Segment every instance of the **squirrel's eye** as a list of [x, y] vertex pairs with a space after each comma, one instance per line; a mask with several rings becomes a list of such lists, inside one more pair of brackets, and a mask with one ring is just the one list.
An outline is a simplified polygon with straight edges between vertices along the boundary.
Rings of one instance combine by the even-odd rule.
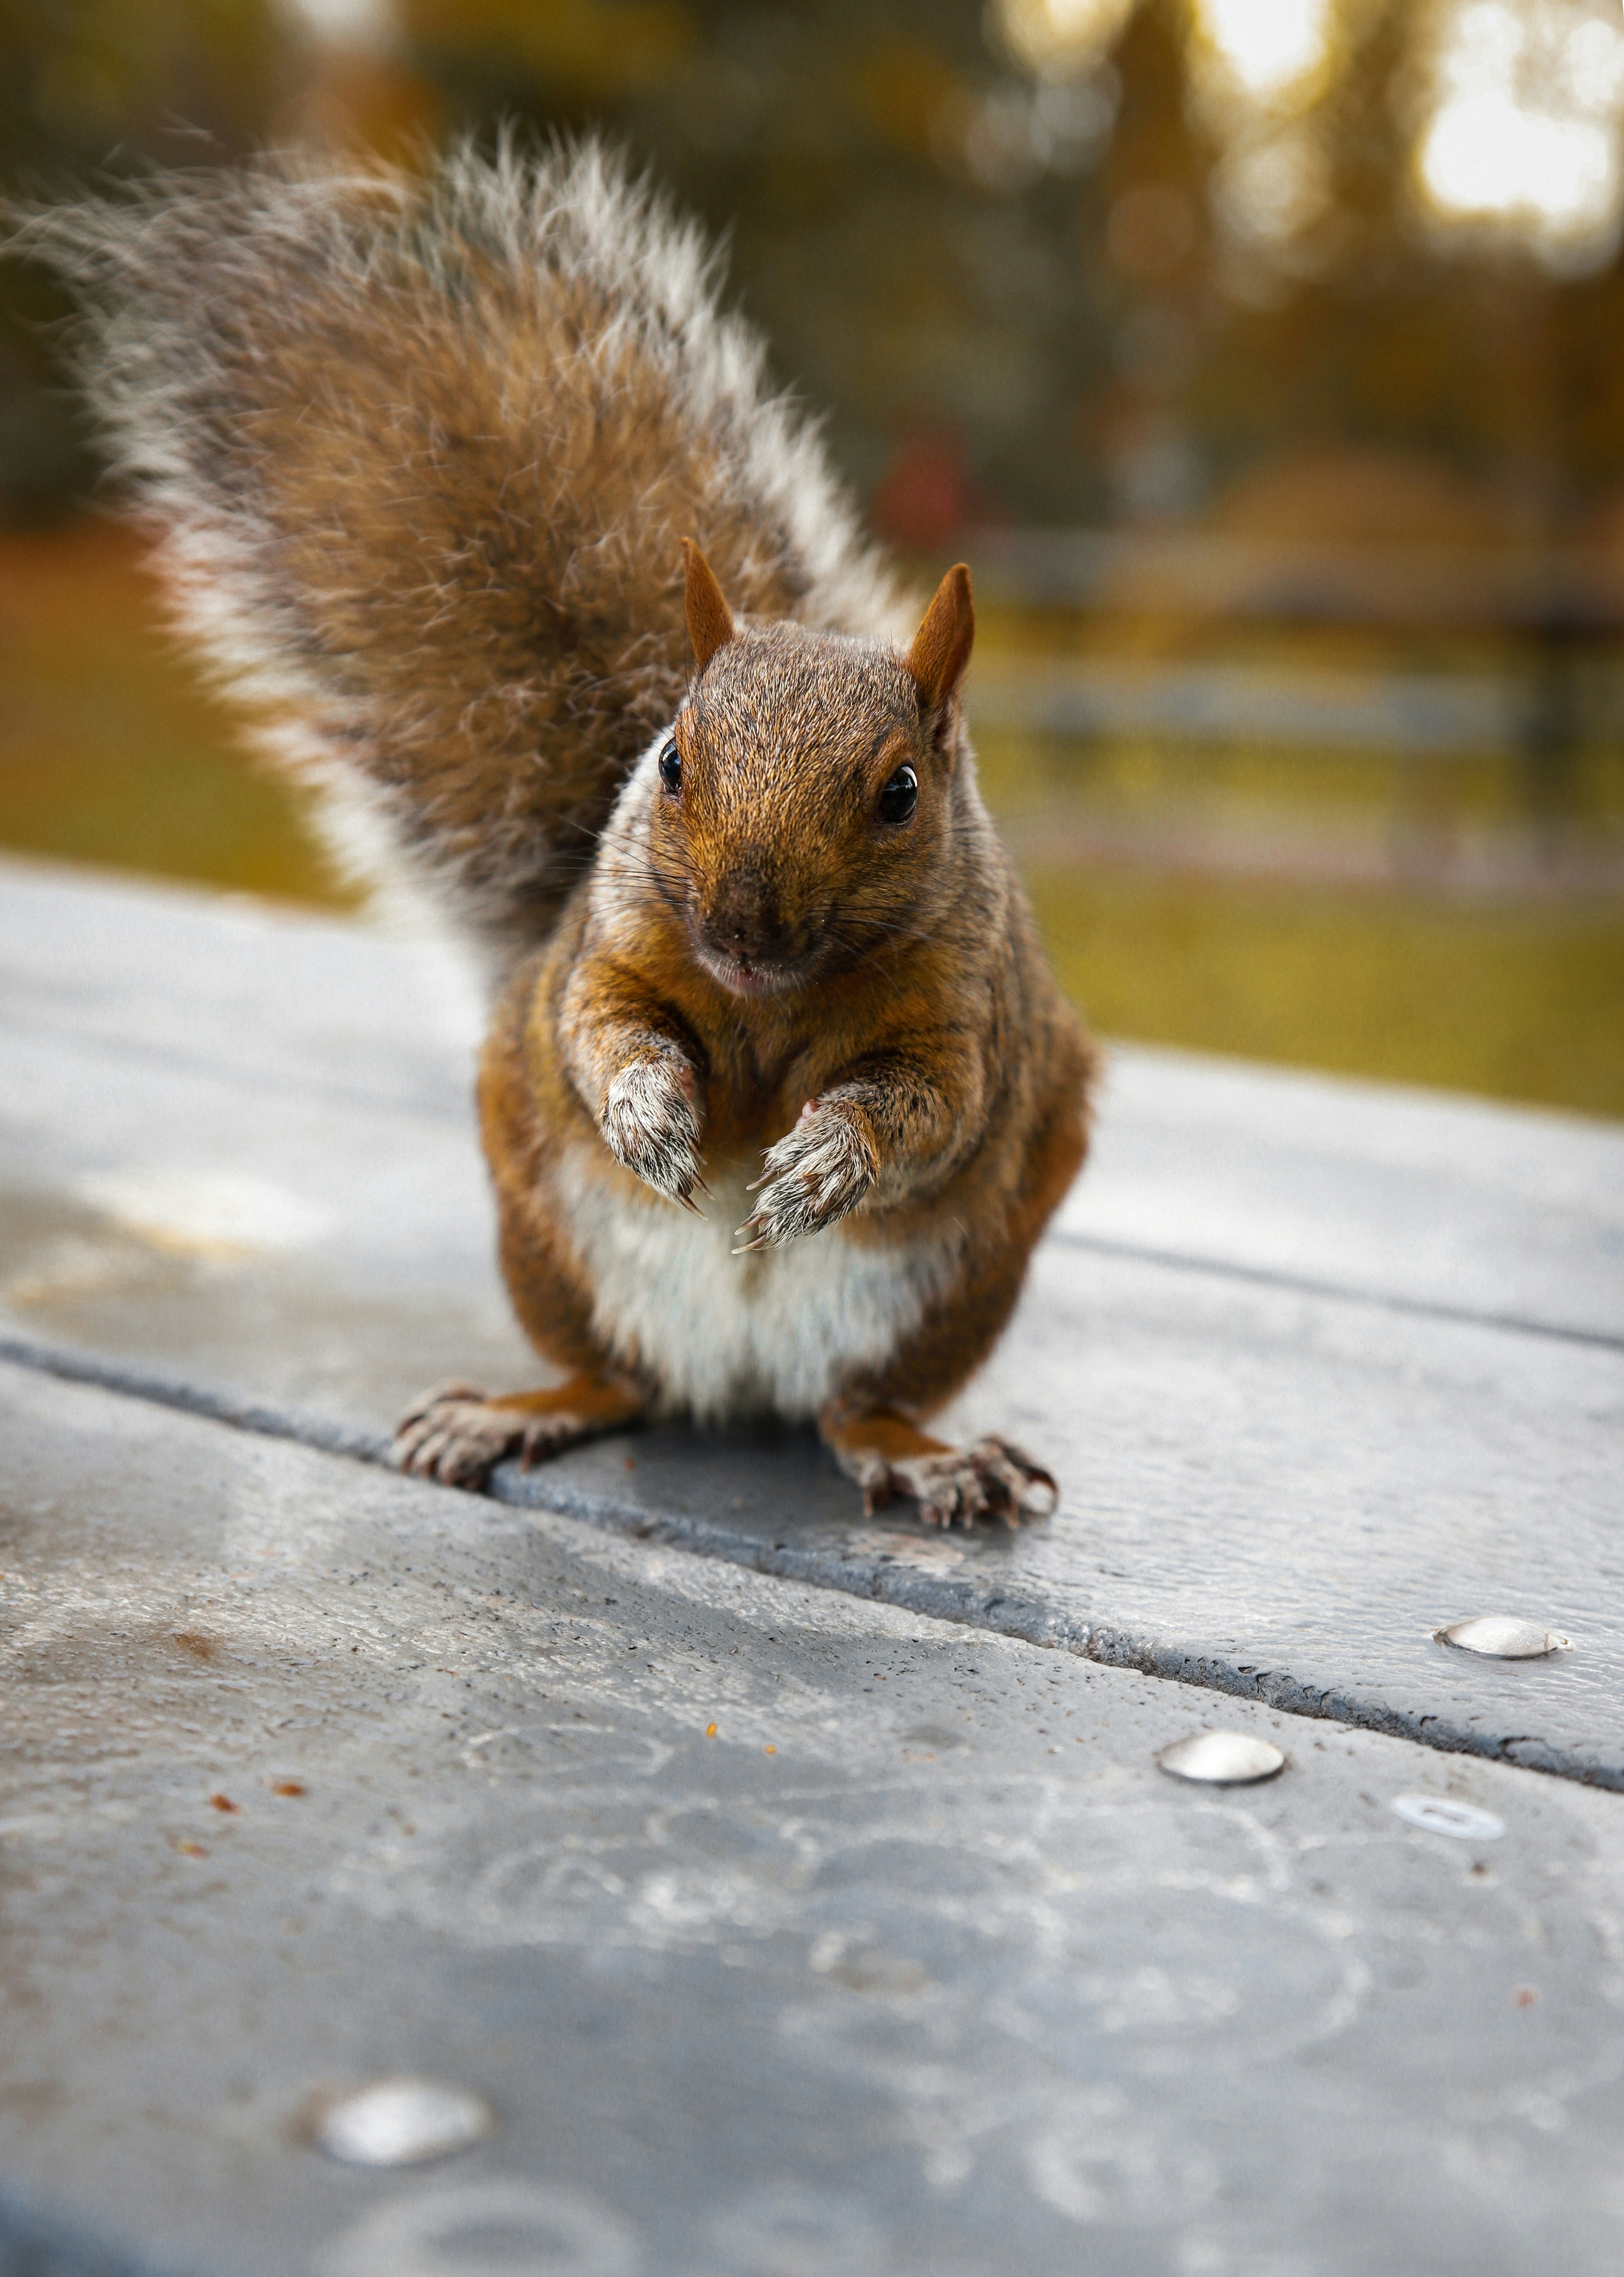
[[659, 762], [659, 770], [661, 781], [667, 790], [675, 791], [680, 788], [682, 778], [682, 759], [676, 745], [674, 740], [667, 743], [660, 752]]
[[918, 777], [911, 765], [904, 765], [896, 770], [881, 789], [879, 800], [879, 810], [881, 819], [888, 823], [896, 824], [907, 820], [914, 811], [918, 796]]

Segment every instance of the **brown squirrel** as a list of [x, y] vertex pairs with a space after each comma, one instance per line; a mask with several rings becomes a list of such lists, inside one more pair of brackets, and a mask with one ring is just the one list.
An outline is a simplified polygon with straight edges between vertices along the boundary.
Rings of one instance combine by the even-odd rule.
[[260, 742], [322, 793], [328, 834], [351, 861], [406, 863], [432, 880], [492, 952], [500, 987], [478, 1086], [507, 1285], [522, 1328], [563, 1382], [497, 1398], [457, 1383], [424, 1397], [400, 1422], [393, 1458], [403, 1469], [461, 1484], [655, 1413], [811, 1419], [872, 1508], [898, 1494], [942, 1525], [1051, 1509], [1055, 1481], [1002, 1439], [955, 1450], [920, 1428], [980, 1364], [1011, 1314], [1033, 1245], [1086, 1154], [1092, 1050], [1052, 977], [979, 792], [960, 698], [974, 631], [970, 575], [954, 567], [919, 621], [858, 528], [812, 428], [763, 381], [761, 344], [721, 303], [715, 256], [620, 159], [592, 141], [535, 158], [454, 153], [425, 177], [271, 157], [234, 174], [162, 179], [127, 198], [35, 211], [19, 233], [78, 287], [80, 368], [157, 549], [179, 623], [256, 715]]

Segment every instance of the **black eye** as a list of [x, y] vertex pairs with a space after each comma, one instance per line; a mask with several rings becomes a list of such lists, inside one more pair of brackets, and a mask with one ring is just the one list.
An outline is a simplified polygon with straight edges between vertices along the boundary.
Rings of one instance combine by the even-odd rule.
[[675, 742], [672, 740], [661, 750], [659, 761], [659, 770], [661, 781], [667, 789], [675, 792], [680, 788], [682, 778], [682, 759]]
[[918, 796], [918, 777], [911, 765], [903, 765], [896, 770], [881, 789], [879, 800], [879, 811], [882, 819], [888, 824], [901, 823], [909, 819], [915, 810]]

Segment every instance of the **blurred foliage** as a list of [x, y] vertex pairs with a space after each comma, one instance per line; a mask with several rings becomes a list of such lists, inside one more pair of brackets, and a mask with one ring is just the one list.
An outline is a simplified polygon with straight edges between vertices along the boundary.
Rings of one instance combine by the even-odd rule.
[[[446, 127], [481, 129], [503, 114], [544, 130], [606, 126], [652, 162], [658, 176], [729, 241], [736, 288], [772, 340], [777, 368], [830, 415], [835, 451], [865, 491], [882, 480], [896, 448], [927, 439], [924, 480], [936, 486], [919, 535], [929, 543], [982, 498], [1018, 514], [1089, 515], [1102, 505], [1097, 468], [1065, 440], [1079, 393], [1107, 369], [1103, 312], [1079, 227], [1079, 202], [1098, 205], [1098, 185], [1023, 164], [1023, 182], [989, 194], [958, 155], [1001, 76], [984, 39], [979, 0], [826, 0], [792, 10], [716, 0], [571, 0], [542, 11], [518, 0], [403, 0], [405, 56], [436, 88]], [[1109, 103], [1093, 94], [1080, 106], [1085, 126], [1104, 128]], [[1084, 133], [1064, 164], [1094, 157], [1104, 136]]]
[[0, 534], [0, 845], [62, 859], [112, 864], [241, 890], [352, 905], [356, 900], [328, 877], [308, 832], [298, 793], [252, 766], [224, 706], [210, 699], [162, 634], [156, 581], [139, 566], [139, 543], [127, 529], [89, 519], [69, 529]]
[[[264, 140], [295, 79], [301, 50], [277, 0], [0, 0], [0, 191], [11, 197], [46, 198], [124, 177], [144, 167], [217, 162]], [[79, 502], [95, 478], [95, 457], [52, 355], [52, 333], [67, 309], [64, 294], [37, 265], [9, 260], [0, 264], [0, 516], [22, 524], [53, 520]]]
[[[1028, 878], [1052, 956], [1065, 985], [1102, 1032], [1624, 1116], [1624, 906], [1454, 902], [1426, 890], [1381, 891], [1192, 878], [1155, 867], [1059, 861], [1050, 851], [1034, 861]], [[0, 537], [0, 845], [325, 905], [353, 906], [315, 852], [295, 791], [256, 772], [236, 745], [227, 720], [158, 637], [156, 594], [128, 532], [91, 522], [74, 530]], [[1235, 756], [1225, 764], [1125, 748], [1093, 750], [1087, 775], [1145, 816], [1187, 812], [1191, 773], [1199, 773], [1206, 803], [1267, 799], [1273, 812], [1311, 820], [1329, 805], [1391, 806], [1393, 762], [1283, 750]], [[1040, 849], [1057, 846], [1080, 771], [1017, 739], [984, 737], [984, 773], [994, 806]], [[1461, 763], [1445, 778], [1434, 761], [1405, 796], [1447, 796], [1454, 820], [1502, 817], [1509, 806], [1503, 765]], [[1019, 632], [990, 620], [989, 646]]]
[[[729, 244], [733, 292], [770, 336], [776, 370], [827, 417], [832, 446], [887, 537], [919, 556], [943, 552], [976, 523], [1202, 522], [1242, 536], [1487, 547], [1573, 537], [1612, 549], [1624, 529], [1624, 272], [1605, 233], [1573, 258], [1507, 226], [1441, 230], [1419, 201], [1416, 158], [1430, 40], [1461, 0], [1326, 0], [1323, 63], [1262, 95], [1216, 61], [1212, 0], [0, 0], [0, 190], [42, 198], [162, 166], [212, 164], [269, 141], [372, 150], [409, 164], [454, 133], [610, 131]], [[1033, 872], [1038, 903], [1066, 983], [1106, 1030], [1624, 1113], [1624, 920], [1616, 906], [1454, 906], [1427, 894], [1267, 886], [1049, 859]], [[223, 719], [155, 640], [149, 599], [126, 539], [93, 523], [0, 540], [0, 843], [314, 900], [334, 898], [289, 793], [235, 754]], [[0, 520], [38, 524], [83, 501], [96, 471], [51, 354], [60, 298], [37, 270], [0, 264]], [[1015, 821], [1079, 794], [1186, 815], [1201, 797], [1316, 811], [1381, 766], [1314, 752], [1170, 761], [1142, 797], [1127, 750], [1066, 754], [1067, 781], [1015, 765], [989, 736], [987, 782]], [[1035, 655], [1281, 652], [1279, 631], [1197, 623], [1032, 619], [1004, 636]], [[1486, 625], [1479, 633], [1298, 631], [1291, 641], [1369, 669], [1529, 669], [1529, 658]], [[1504, 17], [1601, 8], [1604, 0], [1485, 0]], [[1471, 795], [1499, 811], [1512, 796], [1501, 769]], [[1616, 767], [1604, 787], [1591, 826], [1616, 822]], [[1270, 0], [1254, 24], [1301, 15], [1308, 0]]]
[[[1502, 535], [1559, 534], [1624, 475], [1624, 280], [1615, 256], [1585, 275], [1562, 274], [1502, 235], [1445, 244], [1417, 218], [1414, 164], [1421, 58], [1444, 0], [1330, 0], [1330, 60], [1294, 94], [1246, 106], [1216, 73], [1201, 0], [1094, 0], [1113, 45], [1041, 73], [1029, 33], [1041, 19], [1085, 23], [1090, 6], [1034, 0], [399, 0], [389, 17], [320, 11], [349, 34], [318, 42], [278, 0], [4, 0], [0, 9], [0, 179], [38, 192], [155, 164], [198, 164], [290, 135], [402, 152], [509, 119], [543, 133], [603, 126], [622, 138], [729, 243], [737, 294], [771, 336], [778, 369], [828, 415], [835, 452], [892, 537], [930, 552], [979, 519], [1068, 522], [1189, 516], [1256, 464], [1343, 449], [1386, 452], [1399, 467], [1444, 463], [1479, 491]], [[64, 404], [46, 391], [50, 287], [11, 263], [0, 287], [0, 485], [13, 514], [36, 514], [83, 484]]]
[[1027, 880], [1057, 975], [1101, 1033], [1565, 1107], [1615, 1117], [1624, 1116], [1624, 911], [1615, 901], [1568, 908], [1492, 903], [1452, 906], [1428, 896], [1217, 880], [1190, 880], [1147, 871], [1106, 872], [1049, 867], [1033, 870]]

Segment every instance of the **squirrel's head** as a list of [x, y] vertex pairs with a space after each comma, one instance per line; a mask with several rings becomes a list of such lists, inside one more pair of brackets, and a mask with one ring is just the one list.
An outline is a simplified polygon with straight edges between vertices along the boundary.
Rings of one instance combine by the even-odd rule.
[[739, 996], [797, 989], [919, 928], [921, 910], [942, 895], [961, 756], [958, 694], [974, 637], [970, 574], [961, 564], [945, 575], [906, 655], [886, 644], [810, 631], [787, 621], [738, 625], [699, 548], [685, 540], [687, 622], [698, 667], [689, 698], [659, 754], [650, 847], [659, 889], [686, 925], [696, 956], [713, 978]]

